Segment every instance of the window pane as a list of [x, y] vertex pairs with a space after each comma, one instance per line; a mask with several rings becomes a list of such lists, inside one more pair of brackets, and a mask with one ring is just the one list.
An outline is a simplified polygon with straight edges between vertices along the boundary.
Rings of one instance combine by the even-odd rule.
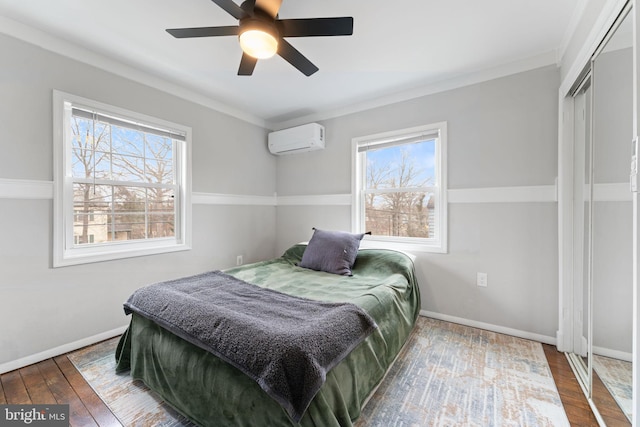
[[173, 154], [173, 141], [169, 138], [151, 134], [146, 134], [146, 178], [147, 182], [155, 183], [174, 184]]
[[108, 232], [108, 225], [111, 208], [111, 186], [84, 184], [74, 184], [74, 240], [76, 244], [99, 243], [105, 242], [109, 239]]
[[92, 147], [91, 140], [92, 142], [93, 128], [93, 121], [88, 119], [77, 117], [74, 116], [71, 122], [72, 138], [72, 147]]
[[87, 213], [100, 214], [110, 211], [111, 195], [111, 186], [86, 184], [80, 184], [76, 183], [73, 187], [74, 195], [74, 214]]
[[149, 188], [148, 191], [148, 208], [149, 212], [156, 213], [174, 212], [174, 202], [173, 191], [168, 189], [162, 188]]
[[146, 180], [151, 183], [172, 184], [174, 183], [173, 163], [169, 160], [164, 160], [146, 159]]
[[149, 216], [148, 231], [149, 238], [172, 237], [175, 235], [174, 228], [174, 216], [173, 212], [164, 212], [166, 213], [154, 214], [150, 214]]
[[144, 160], [143, 158], [125, 155], [113, 154], [112, 157], [112, 175], [114, 180], [122, 181], [139, 182], [144, 181], [145, 171]]
[[403, 237], [431, 238], [435, 237], [435, 198], [432, 193], [416, 192], [395, 192], [386, 194], [376, 195], [369, 194], [365, 196], [365, 231], [371, 231], [373, 235]]
[[119, 186], [84, 184], [75, 183], [74, 188], [74, 241], [76, 245], [92, 243], [103, 243], [111, 241], [134, 240], [162, 237], [175, 237], [175, 202], [172, 189], [162, 188], [147, 188], [131, 186]]
[[108, 128], [98, 122], [94, 130], [92, 120], [90, 120], [74, 117], [72, 125], [72, 177], [88, 178], [92, 177], [108, 179], [110, 169], [109, 160], [109, 135]]
[[173, 140], [167, 137], [164, 137], [152, 134], [145, 134], [146, 142], [146, 157], [151, 158], [155, 158], [172, 159], [173, 144]]
[[365, 151], [366, 161], [366, 189], [379, 189], [420, 187], [437, 185], [435, 170], [435, 159], [436, 139], [426, 141], [369, 150]]
[[175, 234], [174, 226], [175, 216], [175, 201], [172, 190], [153, 188], [148, 190], [148, 212], [149, 210], [148, 234], [150, 238], [159, 237], [173, 237]]
[[118, 186], [114, 186], [114, 212], [118, 214], [138, 214], [140, 213], [144, 214], [146, 210], [146, 192], [144, 188], [136, 187]]
[[107, 153], [111, 151], [111, 128], [109, 124], [98, 122], [94, 122], [94, 134], [92, 137], [94, 140], [95, 150]]
[[91, 176], [92, 170], [94, 150], [91, 135], [93, 135], [92, 121], [75, 117], [72, 121], [72, 139], [71, 143], [72, 149], [72, 176], [82, 178]]
[[110, 229], [110, 234], [115, 241], [146, 239], [145, 228], [145, 215], [130, 212], [121, 214], [116, 213], [113, 217], [114, 221]]
[[77, 149], [72, 149], [72, 177], [77, 178], [87, 178], [92, 176], [93, 172], [93, 166], [94, 162], [93, 158], [94, 152], [93, 150], [82, 148]]
[[[87, 176], [88, 177], [93, 177], [96, 179], [111, 179], [111, 157], [110, 153], [100, 152], [95, 152], [95, 164], [91, 166], [93, 168]], [[90, 173], [93, 172], [93, 175]]]
[[[104, 243], [110, 240], [110, 235], [108, 231], [108, 224], [91, 221], [89, 224], [88, 229], [81, 225], [74, 225], [74, 240], [76, 245], [90, 244], [95, 243]], [[89, 231], [85, 235], [85, 230]], [[106, 216], [102, 218], [106, 218]]]
[[111, 125], [112, 141], [112, 151], [121, 154], [142, 157], [144, 156], [144, 136], [143, 132], [137, 131], [132, 129]]
[[110, 151], [110, 126], [104, 123], [96, 122], [90, 119], [74, 116], [71, 121], [72, 141], [72, 147], [75, 148], [83, 147], [89, 149], [106, 152]]
[[113, 223], [111, 226], [112, 238], [115, 240], [133, 240], [146, 238], [145, 228], [146, 202], [146, 189], [138, 187], [114, 186], [114, 210]]

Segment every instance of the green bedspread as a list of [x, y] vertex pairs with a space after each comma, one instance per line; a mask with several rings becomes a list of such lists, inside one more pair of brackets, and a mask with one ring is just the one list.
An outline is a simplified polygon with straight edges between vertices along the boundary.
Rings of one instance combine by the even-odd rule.
[[[405, 255], [394, 251], [368, 249], [360, 250], [353, 269], [353, 276], [349, 277], [314, 271], [297, 267], [306, 246], [295, 245], [279, 258], [226, 270], [228, 274], [257, 285], [293, 295], [324, 301], [354, 303], [371, 315], [378, 325], [377, 329], [348, 356], [328, 373], [326, 381], [308, 408], [299, 425], [320, 427], [349, 426], [359, 417], [362, 404], [381, 380], [410, 334], [420, 309], [420, 299], [411, 259]], [[294, 426], [284, 410], [253, 381], [238, 370], [209, 353], [183, 340], [143, 317], [133, 314], [129, 328], [120, 341], [116, 355], [118, 373], [131, 368], [131, 377], [141, 380], [182, 413], [202, 426]]]

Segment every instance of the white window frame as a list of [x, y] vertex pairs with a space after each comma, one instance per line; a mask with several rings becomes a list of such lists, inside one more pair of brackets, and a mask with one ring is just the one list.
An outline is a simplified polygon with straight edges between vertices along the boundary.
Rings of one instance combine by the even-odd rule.
[[448, 253], [448, 229], [447, 174], [447, 122], [439, 122], [426, 125], [353, 138], [352, 143], [352, 231], [359, 233], [365, 232], [365, 214], [364, 210], [365, 196], [364, 188], [365, 172], [364, 162], [366, 157], [364, 152], [360, 152], [359, 148], [367, 145], [390, 144], [423, 136], [428, 137], [436, 134], [436, 159], [435, 172], [437, 183], [432, 189], [436, 199], [436, 236], [432, 238], [422, 238], [387, 236], [366, 236], [365, 240], [375, 242], [379, 246], [400, 250], [442, 253]]
[[[53, 267], [59, 267], [186, 250], [191, 250], [191, 128], [121, 108], [63, 92], [54, 89], [53, 94], [54, 206], [53, 219]], [[174, 196], [176, 205], [175, 222], [175, 236], [170, 238], [108, 242], [99, 244], [81, 245], [74, 245], [73, 224], [74, 215], [73, 206], [73, 184], [71, 170], [72, 157], [71, 146], [72, 135], [70, 125], [72, 107], [81, 107], [107, 115], [120, 118], [149, 127], [167, 130], [184, 136], [185, 141], [181, 141], [174, 153], [177, 191]]]

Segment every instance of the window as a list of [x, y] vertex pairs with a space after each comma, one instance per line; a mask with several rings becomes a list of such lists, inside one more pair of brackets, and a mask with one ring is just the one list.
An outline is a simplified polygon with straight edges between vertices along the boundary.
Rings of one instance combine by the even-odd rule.
[[54, 266], [61, 266], [190, 249], [190, 180], [188, 174], [190, 167], [190, 128], [60, 92], [54, 91], [54, 163], [55, 184], [54, 207]]
[[372, 232], [371, 239], [389, 242], [389, 246], [401, 248], [409, 244], [412, 250], [421, 250], [435, 252], [447, 252], [446, 149], [446, 122], [430, 125], [356, 138], [353, 140], [354, 176], [353, 229], [357, 232]]

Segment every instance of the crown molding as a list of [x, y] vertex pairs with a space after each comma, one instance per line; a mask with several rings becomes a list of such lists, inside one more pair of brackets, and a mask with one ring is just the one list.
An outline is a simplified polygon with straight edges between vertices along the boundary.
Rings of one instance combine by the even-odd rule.
[[0, 33], [34, 45], [46, 50], [92, 66], [119, 76], [153, 88], [241, 120], [267, 129], [267, 122], [261, 118], [236, 109], [194, 91], [173, 83], [149, 73], [86, 49], [70, 42], [4, 16], [0, 15]]
[[403, 90], [367, 101], [333, 109], [284, 121], [270, 121], [231, 107], [212, 98], [161, 78], [152, 74], [91, 51], [68, 41], [4, 16], [0, 15], [0, 32], [9, 36], [83, 63], [93, 66], [114, 74], [178, 97], [269, 130], [277, 130], [311, 122], [325, 120], [417, 98], [463, 87], [550, 65], [557, 65], [558, 50], [554, 50], [531, 57], [482, 70], [457, 76], [415, 88]]
[[574, 9], [571, 19], [566, 28], [563, 38], [559, 47], [558, 52], [557, 63], [560, 64], [576, 31], [585, 11], [588, 1], [589, 0], [579, 0]]
[[269, 129], [278, 130], [312, 122], [322, 121], [409, 100], [468, 86], [547, 66], [558, 66], [556, 49], [535, 56], [470, 73], [460, 75], [447, 79], [425, 85], [421, 87], [409, 89], [348, 106], [329, 110], [279, 122], [267, 121]]
[[571, 88], [574, 84], [582, 71], [589, 62], [601, 41], [602, 41], [622, 10], [623, 10], [628, 0], [607, 0], [580, 49], [576, 57], [571, 64], [565, 64], [563, 68], [568, 66], [568, 70], [561, 83], [559, 91], [561, 97], [567, 96]]

